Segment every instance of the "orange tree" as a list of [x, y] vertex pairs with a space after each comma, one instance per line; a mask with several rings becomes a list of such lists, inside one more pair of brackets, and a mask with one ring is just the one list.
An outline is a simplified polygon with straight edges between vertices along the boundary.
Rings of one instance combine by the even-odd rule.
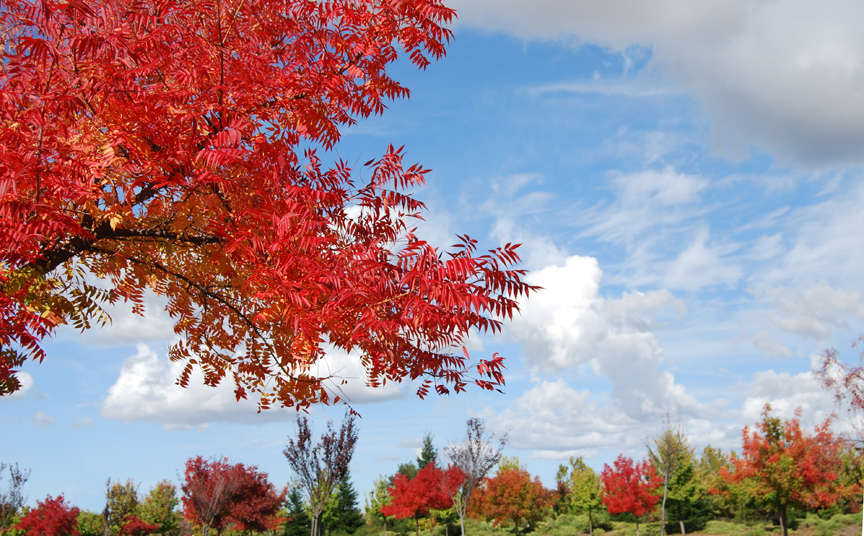
[[520, 530], [529, 528], [546, 515], [553, 502], [553, 492], [545, 488], [537, 476], [532, 480], [530, 474], [516, 463], [500, 467], [494, 477], [487, 479], [484, 488], [479, 489], [476, 501], [480, 511], [487, 519], [491, 519], [496, 526], [506, 523], [512, 523], [514, 534], [518, 534]]
[[180, 341], [170, 349], [170, 358], [186, 362], [178, 383], [186, 385], [194, 367], [200, 367], [209, 386], [232, 378], [238, 399], [258, 392], [261, 408], [337, 401], [314, 367], [329, 345], [359, 354], [373, 387], [387, 381], [423, 378], [417, 393], [462, 391], [470, 381], [490, 390], [503, 383], [501, 357], [473, 360], [459, 347], [471, 329], [496, 331], [518, 309], [516, 299], [532, 290], [517, 269], [517, 245], [509, 244], [480, 255], [475, 241], [464, 235], [447, 252], [433, 248], [412, 231], [425, 206], [411, 195], [429, 171], [419, 165], [403, 165], [404, 149], [390, 147], [359, 174], [329, 152], [340, 139], [340, 130], [358, 119], [382, 113], [388, 100], [407, 97], [409, 92], [386, 69], [402, 54], [421, 69], [444, 55], [454, 11], [435, 0], [4, 0], [0, 20], [4, 46], [0, 63], [0, 395], [20, 388], [14, 373], [27, 358], [44, 359], [41, 341], [63, 322], [84, 330], [108, 320], [104, 306], [125, 299], [141, 314], [147, 289], [164, 299]]
[[842, 490], [836, 482], [841, 463], [839, 458], [842, 445], [830, 430], [830, 419], [815, 427], [812, 435], [805, 434], [800, 427], [800, 408], [796, 413], [796, 417], [785, 421], [771, 415], [771, 407], [767, 403], [763, 409], [762, 419], [752, 431], [747, 427], [743, 428], [741, 456], [732, 456], [732, 471], [722, 466], [719, 473], [728, 483], [739, 486], [748, 491], [751, 496], [758, 498], [776, 515], [784, 536], [788, 534], [788, 509], [793, 506], [812, 508], [829, 506], [837, 500]]

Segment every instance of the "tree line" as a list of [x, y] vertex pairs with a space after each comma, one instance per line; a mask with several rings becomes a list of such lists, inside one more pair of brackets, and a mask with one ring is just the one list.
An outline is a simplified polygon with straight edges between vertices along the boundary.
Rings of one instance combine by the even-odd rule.
[[862, 452], [832, 432], [830, 418], [809, 432], [800, 425], [800, 411], [791, 419], [780, 419], [766, 404], [759, 422], [742, 430], [741, 450], [724, 452], [709, 445], [698, 455], [681, 430], [670, 426], [646, 445], [646, 456], [640, 461], [621, 455], [597, 472], [578, 456], [559, 466], [554, 489], [548, 489], [516, 459], [501, 456], [507, 439], [489, 433], [480, 419], [469, 419], [464, 439], [446, 448], [441, 456], [428, 433], [416, 459], [399, 465], [395, 473], [377, 478], [361, 512], [348, 469], [359, 433], [351, 413], [336, 427], [331, 422], [316, 440], [305, 416], [298, 419], [296, 435], [288, 440], [283, 452], [296, 479], [279, 489], [257, 467], [222, 459], [189, 458], [179, 487], [164, 479], [142, 496], [134, 482], [106, 482], [104, 509], [100, 512], [83, 511], [69, 504], [62, 495], [42, 499], [33, 507], [25, 507], [22, 490], [30, 473], [16, 464], [0, 464], [0, 482], [5, 481], [5, 491], [0, 492], [0, 535], [7, 536], [214, 536], [266, 535], [273, 536], [332, 536], [423, 533], [446, 536], [476, 532], [483, 526], [523, 534], [571, 534], [610, 530], [615, 522], [628, 521], [635, 524], [636, 535], [647, 521], [662, 534], [699, 531], [712, 519], [772, 521], [784, 536], [807, 511], [823, 516], [860, 511], [864, 468]]

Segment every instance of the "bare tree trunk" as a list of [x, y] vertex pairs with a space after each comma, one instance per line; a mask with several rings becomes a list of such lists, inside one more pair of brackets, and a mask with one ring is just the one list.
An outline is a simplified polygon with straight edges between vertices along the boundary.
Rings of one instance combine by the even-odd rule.
[[636, 523], [636, 536], [639, 536], [640, 533], [639, 520], [637, 516]]
[[685, 525], [683, 521], [679, 519], [679, 523], [680, 529], [682, 536], [686, 536]]
[[782, 536], [788, 536], [788, 532], [786, 524], [786, 515], [785, 508], [781, 510], [779, 517], [780, 524], [781, 526]]
[[415, 517], [415, 534], [418, 536], [419, 536], [419, 519], [416, 515]]
[[662, 504], [661, 511], [661, 523], [660, 532], [661, 536], [666, 536], [666, 506], [668, 491], [669, 472], [669, 468], [667, 466], [664, 475], [664, 484]]
[[460, 518], [460, 522], [461, 536], [465, 536], [464, 516], [464, 515], [465, 514], [460, 511], [459, 516]]
[[592, 513], [590, 509], [590, 507], [588, 511], [589, 529], [589, 536], [593, 536], [593, 522]]

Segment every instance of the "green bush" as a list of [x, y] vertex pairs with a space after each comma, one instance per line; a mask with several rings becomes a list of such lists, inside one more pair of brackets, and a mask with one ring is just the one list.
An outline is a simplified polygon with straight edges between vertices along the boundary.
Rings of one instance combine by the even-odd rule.
[[[582, 533], [588, 534], [589, 530], [589, 522], [587, 514], [561, 514], [557, 518], [541, 522], [534, 531], [535, 534], [545, 536], [569, 536]], [[594, 532], [597, 534], [605, 531], [612, 530], [613, 526], [609, 516], [606, 512], [592, 514]]]

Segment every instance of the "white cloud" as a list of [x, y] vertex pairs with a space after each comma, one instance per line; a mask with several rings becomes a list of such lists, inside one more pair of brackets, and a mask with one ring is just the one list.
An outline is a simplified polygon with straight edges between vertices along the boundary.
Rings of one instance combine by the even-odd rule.
[[182, 363], [170, 361], [158, 355], [145, 344], [138, 344], [136, 354], [125, 359], [118, 379], [110, 388], [107, 396], [102, 404], [101, 413], [103, 417], [125, 421], [148, 421], [160, 423], [167, 428], [184, 428], [205, 426], [212, 421], [255, 422], [277, 418], [291, 418], [281, 410], [270, 411], [258, 414], [255, 402], [248, 400], [235, 401], [233, 386], [227, 379], [215, 387], [204, 386], [200, 371], [193, 372], [188, 388], [182, 388], [175, 383], [183, 367]]
[[[138, 344], [136, 354], [125, 360], [119, 377], [111, 387], [100, 411], [103, 417], [125, 421], [148, 421], [160, 423], [167, 428], [180, 428], [203, 427], [213, 422], [259, 423], [263, 421], [292, 420], [296, 414], [290, 410], [275, 408], [258, 413], [256, 402], [251, 399], [236, 401], [234, 394], [234, 383], [228, 378], [215, 387], [204, 386], [201, 372], [196, 369], [191, 375], [188, 387], [182, 388], [176, 384], [184, 363], [170, 361], [158, 355], [146, 345]], [[390, 399], [401, 394], [398, 386], [388, 385], [378, 389], [366, 388], [359, 379], [364, 377], [358, 359], [334, 351], [321, 362], [316, 372], [320, 377], [333, 376], [327, 383], [331, 394], [338, 394], [351, 404]], [[347, 384], [343, 385], [338, 378], [346, 378]]]
[[[629, 415], [615, 403], [600, 403], [607, 398], [592, 391], [574, 389], [563, 380], [541, 381], [518, 397], [511, 406], [498, 412], [487, 410], [483, 413], [494, 430], [508, 433], [512, 447], [529, 450], [534, 458], [563, 460], [573, 456], [593, 457], [602, 452], [601, 458], [609, 459], [620, 452], [638, 456], [644, 455], [644, 444], [660, 432], [664, 424], [664, 414], [635, 418]], [[694, 417], [684, 417], [681, 424], [692, 445], [699, 447], [709, 444], [726, 448], [733, 446], [740, 435], [740, 426]]]
[[15, 392], [9, 395], [3, 396], [0, 400], [21, 399], [28, 397], [34, 393], [35, 393], [34, 387], [35, 383], [33, 378], [29, 373], [22, 371], [18, 371], [16, 376], [20, 383], [20, 388]]
[[864, 15], [864, 5], [854, 0], [833, 0], [829, 5], [803, 0], [708, 0], [697, 2], [686, 0], [661, 0], [655, 3], [638, 0], [613, 0], [602, 2], [563, 0], [454, 0], [462, 22], [468, 26], [507, 33], [526, 39], [557, 40], [571, 43], [590, 42], [626, 53], [633, 44], [650, 47], [655, 69], [693, 93], [710, 114], [720, 146], [732, 151], [747, 151], [752, 144], [793, 159], [816, 164], [832, 164], [861, 159], [859, 149], [864, 139], [864, 94], [859, 90], [864, 80], [864, 37], [856, 24]]
[[656, 235], [660, 232], [669, 233], [678, 232], [681, 226], [705, 211], [698, 205], [702, 193], [709, 185], [709, 181], [701, 176], [681, 173], [670, 167], [659, 169], [650, 169], [638, 172], [614, 175], [610, 181], [615, 198], [612, 203], [596, 206], [579, 214], [585, 228], [583, 235], [595, 237], [610, 243], [623, 245], [631, 248], [646, 244], [651, 235]]
[[736, 246], [715, 244], [709, 243], [709, 234], [706, 228], [697, 232], [693, 240], [669, 265], [663, 282], [665, 288], [693, 291], [706, 287], [722, 285], [729, 287], [734, 287], [742, 276], [742, 268], [734, 261], [730, 260], [729, 256], [736, 250]]
[[667, 88], [638, 85], [632, 83], [610, 82], [599, 82], [595, 80], [591, 82], [563, 82], [537, 85], [524, 88], [520, 92], [530, 95], [539, 96], [550, 94], [575, 94], [598, 95], [614, 97], [616, 96], [634, 98], [665, 97], [680, 94]]
[[[87, 344], [112, 345], [119, 344], [128, 344], [133, 341], [141, 342], [169, 341], [177, 337], [174, 332], [174, 322], [165, 309], [167, 300], [148, 289], [144, 291], [143, 302], [144, 310], [143, 315], [132, 313], [132, 304], [120, 301], [114, 305], [108, 304], [104, 308], [112, 320], [103, 327], [95, 326], [82, 335], [70, 326], [62, 327], [58, 335], [62, 337], [75, 337]], [[93, 282], [103, 287], [105, 282], [100, 282], [93, 277]]]
[[324, 358], [318, 362], [312, 372], [315, 376], [333, 378], [324, 383], [330, 392], [339, 396], [350, 404], [375, 402], [391, 400], [403, 396], [402, 384], [390, 382], [378, 388], [367, 387], [368, 376], [362, 364], [360, 355], [354, 353], [350, 354], [342, 350], [332, 347], [328, 347]]
[[32, 417], [32, 421], [39, 427], [48, 427], [52, 426], [56, 423], [55, 419], [51, 416], [43, 412], [39, 411]]
[[[841, 410], [832, 393], [822, 385], [818, 377], [811, 371], [795, 374], [766, 370], [755, 373], [747, 391], [747, 395], [742, 404], [742, 414], [743, 424], [754, 425], [761, 420], [761, 414], [765, 404], [769, 403], [772, 408], [772, 414], [785, 419], [794, 417], [796, 409], [801, 408], [802, 427], [810, 428], [835, 415], [833, 430], [837, 433], [850, 433], [855, 431], [857, 422], [855, 417]], [[813, 365], [816, 366], [818, 358], [813, 358]]]
[[617, 299], [604, 298], [599, 294], [601, 274], [596, 258], [572, 256], [562, 265], [553, 265], [528, 274], [528, 282], [544, 287], [521, 306], [521, 314], [513, 320], [508, 333], [523, 346], [523, 360], [536, 371], [549, 373], [590, 365], [594, 372], [609, 379], [613, 386], [612, 395], [629, 417], [638, 418], [648, 415], [662, 415], [665, 411], [688, 412], [696, 410], [699, 406], [674, 379], [672, 375], [660, 368], [663, 360], [661, 346], [652, 331], [658, 327], [657, 317], [667, 311], [681, 311], [683, 305], [666, 290], [624, 293]]

